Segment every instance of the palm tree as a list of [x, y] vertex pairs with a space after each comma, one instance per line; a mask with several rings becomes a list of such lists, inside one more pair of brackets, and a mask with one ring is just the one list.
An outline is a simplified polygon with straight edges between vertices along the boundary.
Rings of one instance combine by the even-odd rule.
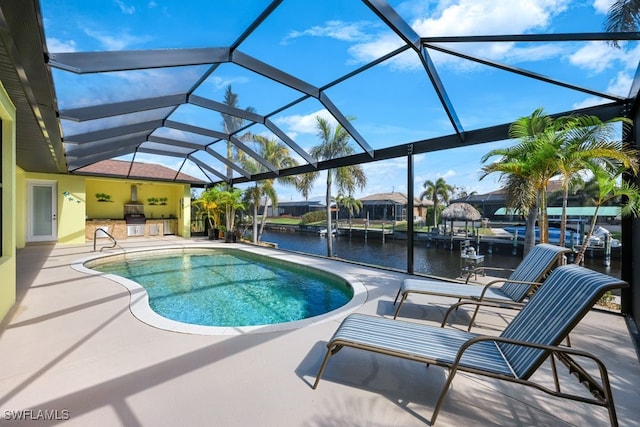
[[259, 210], [260, 205], [262, 200], [263, 189], [261, 186], [259, 181], [255, 181], [254, 185], [245, 190], [244, 194], [245, 200], [245, 204], [253, 208], [252, 223], [253, 226], [252, 231], [252, 240], [254, 244], [258, 243], [258, 226], [257, 218]]
[[354, 213], [358, 214], [362, 208], [363, 202], [355, 198], [351, 195], [344, 197], [339, 197], [340, 201], [340, 204], [346, 208], [348, 212], [349, 216], [349, 227], [351, 230], [352, 224], [352, 220]]
[[509, 148], [493, 150], [481, 158], [483, 163], [493, 156], [502, 156], [499, 160], [482, 168], [483, 173], [481, 179], [492, 173], [498, 172], [507, 181], [503, 187], [507, 192], [507, 206], [516, 210], [527, 217], [527, 223], [524, 246], [524, 255], [528, 253], [535, 244], [535, 223], [538, 218], [540, 241], [545, 243], [548, 239], [546, 209], [546, 194], [549, 181], [557, 172], [557, 153], [561, 143], [557, 130], [562, 121], [556, 121], [544, 113], [542, 109], [537, 109], [529, 116], [520, 118], [511, 125], [509, 131], [510, 138], [519, 140], [518, 144]]
[[[610, 6], [605, 23], [605, 30], [609, 32], [636, 32], [640, 27], [640, 0], [617, 0]], [[615, 47], [619, 47], [617, 40], [610, 43]]]
[[438, 208], [442, 202], [449, 204], [450, 196], [454, 193], [455, 187], [446, 183], [446, 181], [441, 177], [434, 182], [430, 180], [426, 180], [423, 185], [425, 189], [420, 196], [420, 200], [425, 199], [430, 199], [433, 203], [433, 223], [434, 227], [437, 227], [437, 216]]
[[[245, 125], [245, 120], [241, 117], [236, 116], [224, 113], [221, 113], [223, 120], [223, 128], [225, 133], [230, 135], [233, 134]], [[231, 85], [228, 85], [225, 91], [224, 100], [224, 104], [233, 108], [239, 108], [238, 95], [232, 91]], [[235, 154], [230, 138], [227, 142], [227, 158], [230, 162], [235, 158], [239, 157], [239, 153], [236, 150]], [[231, 167], [227, 166], [227, 179], [230, 181], [233, 177], [233, 171]], [[246, 133], [241, 136], [237, 137], [241, 140], [246, 140], [251, 138], [251, 133]], [[256, 110], [252, 107], [248, 107], [244, 110], [248, 112], [253, 112]]]
[[[339, 123], [333, 129], [331, 125], [324, 117], [316, 116], [316, 123], [317, 134], [321, 141], [319, 145], [315, 146], [310, 150], [310, 154], [318, 160], [329, 160], [353, 154], [355, 150], [350, 144], [350, 135]], [[366, 177], [361, 166], [357, 165], [327, 169], [326, 188], [327, 230], [327, 257], [333, 257], [331, 233], [331, 192], [334, 180], [338, 187], [338, 190], [350, 194], [354, 194], [356, 189], [363, 189], [366, 185]]]
[[560, 245], [564, 246], [565, 240], [568, 199], [570, 186], [581, 180], [580, 173], [588, 169], [594, 169], [600, 166], [618, 169], [619, 165], [631, 170], [635, 173], [637, 169], [637, 152], [624, 146], [619, 142], [611, 142], [610, 140], [614, 135], [614, 123], [627, 120], [618, 118], [603, 122], [598, 117], [592, 116], [575, 116], [569, 118], [563, 125], [562, 131], [564, 142], [560, 150], [557, 164], [562, 186], [562, 210], [560, 228]]
[[238, 187], [220, 191], [218, 198], [218, 204], [222, 209], [224, 211], [226, 227], [226, 240], [228, 243], [232, 239], [235, 221], [235, 215], [238, 210], [244, 210], [244, 205], [242, 202], [242, 191]]
[[213, 187], [205, 190], [198, 199], [192, 202], [201, 209], [201, 213], [202, 217], [206, 218], [209, 224], [208, 231], [210, 238], [214, 238], [214, 231], [220, 223], [220, 215], [221, 211], [220, 200], [220, 187]]
[[455, 190], [457, 191], [457, 195], [456, 193], [455, 198], [462, 198], [472, 196], [478, 194], [477, 191], [466, 191], [468, 190], [462, 187], [456, 187]]
[[[249, 199], [253, 207], [253, 243], [259, 243], [266, 221], [269, 204], [275, 207], [277, 206], [277, 195], [274, 185], [274, 179], [259, 180], [251, 187]], [[273, 165], [278, 169], [290, 167], [297, 165], [296, 161], [290, 154], [288, 147], [274, 139], [260, 135], [253, 135], [252, 138], [256, 146], [254, 147], [257, 154]], [[260, 164], [257, 160], [243, 155], [239, 160], [245, 169], [253, 174], [257, 173], [264, 172], [264, 166]], [[295, 185], [297, 180], [293, 177], [283, 177], [277, 178], [278, 182], [287, 185]], [[257, 224], [258, 208], [263, 201], [264, 206], [264, 210], [259, 231]]]
[[[297, 161], [290, 154], [289, 148], [285, 145], [272, 138], [265, 137], [257, 134], [253, 139], [258, 143], [260, 148], [258, 152], [263, 158], [277, 168], [280, 169], [292, 167], [297, 165]], [[263, 191], [265, 198], [264, 211], [258, 236], [258, 242], [263, 232], [267, 216], [267, 208], [270, 201], [274, 208], [277, 207], [278, 200], [276, 192], [273, 186], [274, 180], [265, 180]], [[296, 185], [296, 181], [295, 177], [289, 176], [276, 178], [280, 184], [289, 185]]]
[[297, 191], [301, 192], [301, 193], [305, 200], [308, 200], [314, 182], [317, 178], [319, 176], [319, 172], [310, 172], [306, 173], [296, 176], [296, 187]]
[[594, 181], [597, 182], [599, 191], [595, 203], [595, 209], [589, 230], [583, 242], [580, 250], [574, 261], [575, 264], [581, 264], [583, 260], [588, 244], [596, 225], [598, 211], [600, 207], [611, 201], [621, 198], [623, 199], [620, 209], [621, 216], [631, 216], [636, 217], [640, 216], [640, 188], [634, 184], [622, 180], [619, 186], [615, 184], [626, 169], [621, 168], [617, 174], [612, 175], [610, 171], [601, 168], [594, 171]]

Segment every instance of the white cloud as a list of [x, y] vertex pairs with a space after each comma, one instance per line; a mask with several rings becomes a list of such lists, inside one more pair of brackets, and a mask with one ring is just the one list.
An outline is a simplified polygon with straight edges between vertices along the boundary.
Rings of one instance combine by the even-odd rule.
[[[389, 32], [380, 35], [377, 39], [369, 41], [355, 44], [348, 49], [348, 53], [353, 57], [355, 63], [365, 63], [376, 59], [402, 46], [402, 41], [395, 35]], [[397, 69], [417, 69], [421, 64], [415, 52], [411, 51], [406, 51], [388, 61], [388, 64]]]
[[415, 31], [422, 36], [451, 35], [513, 34], [525, 33], [534, 29], [542, 29], [548, 27], [553, 17], [566, 10], [569, 0], [521, 0], [517, 1], [509, 0], [461, 0], [454, 3], [450, 2], [442, 9], [440, 15], [436, 17], [427, 17], [416, 19], [412, 25]]
[[445, 178], [443, 179], [450, 178], [457, 175], [456, 171], [449, 169], [443, 174], [438, 177], [440, 177]]
[[640, 44], [636, 44], [634, 48], [630, 50], [623, 51], [619, 58], [624, 65], [625, 69], [631, 72], [635, 72], [639, 62], [640, 58]]
[[[629, 90], [632, 84], [633, 79], [627, 72], [621, 71], [616, 76], [609, 84], [606, 90], [607, 93], [623, 97], [627, 97], [629, 94]], [[582, 101], [573, 105], [572, 108], [575, 109], [585, 108], [602, 104], [606, 102], [610, 102], [610, 100], [598, 97], [589, 97]]]
[[[516, 2], [509, 0], [447, 0], [440, 2], [430, 16], [425, 16], [425, 8], [409, 8], [403, 3], [399, 8], [423, 15], [412, 22], [412, 27], [421, 37], [448, 35], [453, 35], [518, 34], [534, 31], [540, 31], [549, 27], [553, 18], [566, 10], [569, 0], [520, 0]], [[525, 48], [519, 47], [514, 43], [477, 43], [473, 44], [448, 44], [455, 51], [472, 52], [479, 57], [495, 60], [508, 58], [512, 62], [540, 60], [561, 55], [562, 51], [556, 47], [552, 49], [547, 45], [539, 45]], [[348, 51], [357, 62], [368, 62], [390, 52], [401, 45], [400, 38], [389, 32], [384, 32], [352, 46]], [[387, 64], [397, 69], [415, 69], [422, 66], [412, 50], [391, 60]], [[434, 60], [439, 64], [450, 64], [460, 68], [469, 68], [470, 64], [460, 65], [460, 59], [437, 52], [432, 52]]]
[[512, 47], [506, 54], [510, 62], [517, 63], [527, 61], [539, 61], [562, 56], [564, 49], [556, 44], [540, 44], [530, 47]]
[[197, 81], [200, 75], [196, 69], [184, 68], [177, 72], [177, 69], [154, 69], [136, 70], [114, 73], [110, 76], [125, 82], [126, 92], [119, 95], [119, 99], [131, 99], [136, 96], [145, 98], [156, 95], [163, 95], [171, 93], [181, 93], [191, 84]]
[[602, 104], [607, 101], [603, 98], [597, 97], [589, 97], [578, 103], [574, 103], [571, 108], [575, 110], [579, 109], [586, 108]]
[[365, 22], [346, 22], [338, 20], [331, 20], [333, 21], [328, 21], [322, 26], [314, 26], [308, 29], [300, 31], [291, 31], [283, 41], [284, 44], [293, 39], [307, 36], [308, 37], [326, 37], [344, 41], [356, 41], [366, 37], [365, 28], [370, 25]]
[[593, 5], [594, 9], [599, 13], [603, 14], [607, 14], [611, 6], [615, 1], [616, 0], [594, 0]]
[[[423, 37], [445, 35], [518, 34], [543, 30], [549, 27], [553, 18], [566, 10], [570, 0], [473, 0], [441, 0], [434, 10], [428, 10], [431, 5], [422, 4], [418, 6], [405, 2], [398, 5], [398, 10], [404, 11], [407, 15], [420, 16], [412, 21], [412, 27], [417, 34]], [[366, 22], [351, 23], [340, 21], [328, 21], [322, 26], [315, 26], [305, 30], [291, 32], [284, 42], [300, 37], [326, 37], [355, 43], [347, 50], [355, 63], [366, 63], [378, 58], [394, 50], [402, 45], [400, 38], [386, 28], [380, 32], [376, 32], [377, 28], [383, 28]], [[516, 43], [477, 43], [472, 45], [448, 45], [453, 49], [459, 51], [473, 51], [474, 55], [493, 60], [508, 58], [513, 62], [539, 60], [560, 55], [562, 51], [557, 47], [552, 49], [547, 45], [539, 45], [529, 48], [516, 47]], [[413, 70], [422, 66], [414, 51], [408, 51], [388, 61], [386, 65], [399, 69]], [[449, 63], [461, 68], [460, 59], [437, 52], [433, 52], [434, 59], [438, 64]]]
[[[407, 163], [406, 158], [402, 157], [403, 158], [390, 159], [382, 161], [361, 164], [369, 181], [373, 180], [381, 180], [381, 182], [386, 182], [395, 181], [390, 176], [390, 171], [406, 171]], [[397, 174], [398, 181], [402, 181], [403, 176], [401, 173]]]
[[589, 70], [594, 72], [599, 73], [613, 66], [618, 61], [626, 61], [627, 52], [622, 49], [617, 49], [612, 47], [605, 42], [591, 41], [573, 54], [569, 56], [570, 63], [581, 68]]
[[625, 72], [619, 72], [613, 81], [611, 81], [607, 89], [607, 92], [623, 96], [629, 96], [629, 91], [632, 85], [633, 81], [632, 76]]
[[[445, 2], [433, 16], [415, 19], [411, 26], [422, 37], [447, 35], [452, 36], [464, 36], [494, 34], [523, 34], [533, 31], [540, 31], [550, 26], [553, 17], [566, 10], [569, 0], [522, 0], [515, 2], [508, 0], [462, 0], [455, 2]], [[448, 44], [454, 51], [473, 52], [474, 56], [494, 60], [507, 58], [513, 62], [539, 60], [550, 58], [562, 53], [557, 47], [552, 49], [545, 45], [522, 48], [513, 43]], [[447, 55], [438, 55], [439, 63], [449, 63], [456, 64], [461, 60]]]
[[228, 86], [232, 86], [235, 83], [246, 83], [250, 80], [246, 77], [242, 76], [240, 77], [236, 76], [228, 77], [214, 74], [207, 79], [207, 84], [209, 84], [213, 87], [215, 91], [226, 89]]
[[135, 6], [130, 6], [125, 4], [123, 1], [119, 0], [115, 0], [115, 2], [124, 14], [130, 15], [135, 13]]
[[285, 132], [291, 137], [291, 133], [300, 134], [314, 134], [317, 132], [316, 125], [316, 117], [319, 116], [327, 120], [334, 127], [337, 123], [331, 114], [327, 110], [323, 109], [306, 115], [294, 115], [281, 117], [276, 120], [276, 124], [286, 126]]
[[84, 30], [85, 34], [99, 42], [105, 50], [113, 51], [124, 50], [133, 45], [141, 43], [149, 39], [145, 36], [136, 36], [126, 33], [117, 33], [103, 32], [85, 28]]
[[76, 52], [76, 42], [73, 40], [63, 41], [56, 38], [48, 38], [46, 44], [47, 42], [47, 48], [50, 53], [68, 52]]

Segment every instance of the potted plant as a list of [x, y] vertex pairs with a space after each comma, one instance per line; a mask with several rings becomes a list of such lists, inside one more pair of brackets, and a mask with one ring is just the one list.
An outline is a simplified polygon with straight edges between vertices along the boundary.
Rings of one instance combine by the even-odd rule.
[[96, 195], [95, 196], [98, 202], [108, 202], [111, 200], [111, 196], [109, 194], [103, 193], [96, 193]]
[[207, 220], [209, 226], [208, 229], [208, 236], [210, 240], [216, 239], [218, 236], [218, 229], [220, 214], [222, 210], [220, 203], [220, 191], [218, 187], [213, 187], [204, 191], [198, 200], [194, 201], [194, 204], [198, 205], [201, 210], [200, 214], [202, 218]]
[[236, 211], [244, 209], [244, 205], [242, 202], [242, 189], [232, 188], [231, 189], [219, 191], [219, 204], [224, 212], [226, 225], [225, 242], [233, 242], [233, 234]]
[[147, 199], [148, 204], [150, 205], [154, 205], [158, 204], [158, 199], [154, 197], [151, 197]]
[[158, 198], [158, 203], [161, 205], [167, 205], [168, 203], [168, 198], [166, 197], [160, 197], [162, 198]]

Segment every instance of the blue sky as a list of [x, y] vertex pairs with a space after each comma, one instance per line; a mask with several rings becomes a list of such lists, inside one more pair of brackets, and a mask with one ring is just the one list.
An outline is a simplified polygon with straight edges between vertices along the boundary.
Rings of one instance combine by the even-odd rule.
[[[74, 0], [40, 0], [49, 53], [66, 52], [212, 47], [229, 46], [268, 2], [248, 0], [192, 1]], [[353, 0], [299, 1], [287, 0], [240, 46], [239, 50], [316, 86], [320, 87], [399, 47], [399, 40], [361, 2]], [[355, 118], [353, 125], [374, 149], [450, 134], [454, 131], [415, 53], [410, 50], [327, 90], [328, 97], [346, 114]], [[611, 0], [443, 0], [439, 1], [388, 1], [420, 36], [590, 32], [600, 32]], [[513, 121], [542, 106], [548, 114], [605, 102], [591, 95], [543, 83], [429, 50], [465, 131]], [[597, 91], [627, 97], [640, 56], [638, 43], [625, 43], [620, 50], [599, 42], [545, 43], [502, 43], [481, 43], [449, 47]], [[208, 66], [197, 66], [80, 76], [59, 70], [52, 70], [60, 109], [65, 109], [187, 91]], [[500, 187], [495, 176], [479, 181], [482, 156], [492, 149], [512, 144], [508, 141], [416, 155], [414, 190], [419, 195], [424, 181], [443, 177], [448, 183], [467, 191], [488, 192]], [[251, 107], [263, 116], [300, 97], [299, 93], [233, 64], [222, 64], [194, 93], [220, 102], [228, 85], [238, 94], [241, 108]], [[317, 143], [315, 116], [329, 117], [320, 102], [311, 98], [275, 115], [271, 120], [306, 150]], [[405, 158], [363, 165], [369, 184], [358, 196], [381, 192], [407, 191]], [[182, 106], [169, 118], [195, 125], [222, 123], [220, 114], [192, 106]], [[179, 158], [139, 154], [136, 160], [164, 164], [200, 178], [204, 173], [192, 162], [183, 163]], [[62, 121], [65, 136], [85, 132], [108, 123], [121, 124], [123, 119], [113, 118], [100, 123]], [[206, 144], [210, 141], [172, 129], [163, 129], [155, 135]], [[280, 201], [302, 199], [292, 188], [278, 187]], [[324, 177], [313, 186], [312, 198], [324, 195]], [[269, 135], [269, 130], [260, 124], [250, 129], [253, 133]], [[218, 143], [215, 150], [223, 153], [223, 145]], [[211, 164], [224, 174], [224, 166]]]

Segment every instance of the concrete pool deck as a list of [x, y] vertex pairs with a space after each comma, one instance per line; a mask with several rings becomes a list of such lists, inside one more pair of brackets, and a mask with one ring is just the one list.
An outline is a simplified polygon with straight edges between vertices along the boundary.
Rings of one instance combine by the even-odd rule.
[[[31, 245], [18, 252], [18, 302], [0, 327], [0, 425], [143, 426], [334, 426], [418, 426], [428, 423], [446, 374], [445, 369], [347, 348], [331, 359], [317, 390], [311, 389], [328, 341], [343, 315], [294, 330], [223, 336], [209, 336], [170, 332], [152, 327], [136, 319], [129, 310], [130, 291], [105, 277], [84, 274], [71, 268], [72, 262], [92, 254], [92, 245], [68, 246]], [[607, 409], [552, 397], [531, 388], [459, 373], [435, 425], [519, 425], [608, 425]], [[625, 317], [593, 309], [571, 334], [573, 347], [588, 351], [603, 359], [610, 375], [620, 425], [635, 425], [639, 418], [640, 365]], [[404, 274], [320, 258], [297, 255], [310, 265], [322, 266], [360, 279], [368, 293], [358, 312], [393, 317], [392, 303]], [[447, 304], [453, 300], [417, 297], [406, 302], [402, 317], [408, 320], [438, 325], [446, 305], [434, 305], [427, 302]], [[204, 240], [168, 238], [131, 239], [119, 245], [125, 250], [152, 246], [225, 245]], [[513, 312], [481, 312], [475, 332], [496, 334]], [[33, 418], [48, 410], [57, 420], [14, 421], [17, 414]], [[468, 314], [459, 312], [453, 326], [461, 327]], [[571, 380], [567, 384], [570, 390], [583, 388]], [[288, 258], [293, 255], [277, 250], [278, 255]], [[105, 252], [114, 253], [122, 250], [117, 248]]]

